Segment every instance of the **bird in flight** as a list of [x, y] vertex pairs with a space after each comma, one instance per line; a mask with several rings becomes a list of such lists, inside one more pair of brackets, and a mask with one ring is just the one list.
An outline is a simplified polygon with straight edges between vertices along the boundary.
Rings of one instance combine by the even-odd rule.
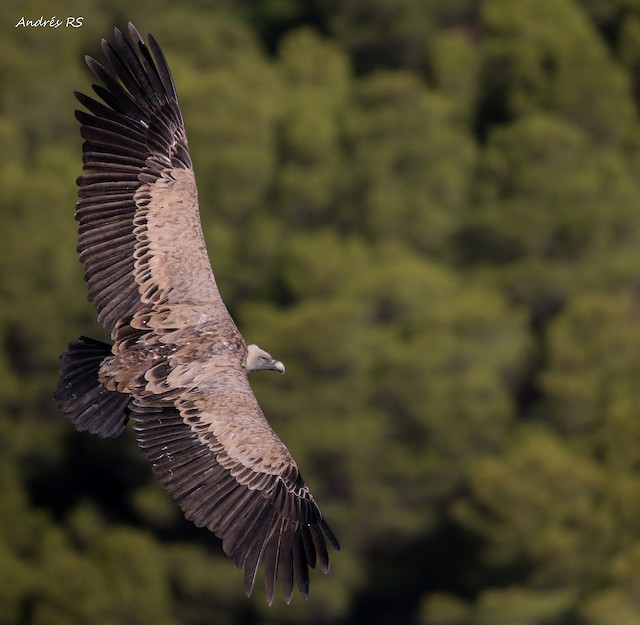
[[194, 524], [206, 527], [221, 539], [223, 549], [244, 572], [245, 592], [251, 594], [260, 562], [264, 562], [266, 601], [273, 602], [278, 579], [286, 602], [291, 600], [294, 582], [305, 599], [309, 591], [309, 568], [329, 569], [328, 545], [340, 548], [288, 450], [270, 427], [248, 383], [248, 372], [263, 370], [284, 371], [284, 365], [255, 345], [246, 344], [220, 296], [206, 250], [200, 220], [195, 180], [181, 110], [166, 59], [151, 34], [147, 46], [133, 25], [129, 24], [129, 39], [116, 28], [113, 45], [102, 39], [102, 49], [111, 71], [89, 56], [85, 62], [102, 84], [92, 87], [102, 102], [81, 93], [74, 94], [87, 111], [75, 111], [82, 130], [84, 174], [78, 178], [79, 194], [75, 217], [79, 224], [79, 251], [90, 300], [97, 308], [99, 321], [111, 335], [113, 345], [85, 337], [71, 343], [61, 358], [61, 369], [55, 399], [77, 429], [106, 437], [117, 437], [131, 418], [139, 446], [165, 490]]

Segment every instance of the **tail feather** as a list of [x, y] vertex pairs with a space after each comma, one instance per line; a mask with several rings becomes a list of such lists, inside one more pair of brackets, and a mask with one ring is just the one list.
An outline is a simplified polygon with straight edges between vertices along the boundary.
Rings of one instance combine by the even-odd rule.
[[130, 397], [126, 394], [110, 391], [103, 387], [98, 378], [99, 370], [102, 361], [111, 354], [111, 347], [107, 344], [97, 340], [85, 337], [79, 339], [69, 344], [68, 351], [61, 355], [61, 369], [57, 388], [54, 397], [65, 414], [79, 431], [88, 431], [101, 437], [116, 437], [122, 432], [128, 420], [130, 412], [128, 408]]

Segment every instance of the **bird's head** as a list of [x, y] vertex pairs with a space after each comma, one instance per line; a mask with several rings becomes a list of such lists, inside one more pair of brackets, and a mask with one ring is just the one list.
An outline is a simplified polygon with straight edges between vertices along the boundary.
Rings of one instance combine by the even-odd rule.
[[247, 372], [262, 370], [270, 370], [277, 371], [281, 373], [285, 373], [285, 367], [282, 362], [273, 359], [271, 355], [254, 344], [250, 344], [248, 347], [246, 365]]

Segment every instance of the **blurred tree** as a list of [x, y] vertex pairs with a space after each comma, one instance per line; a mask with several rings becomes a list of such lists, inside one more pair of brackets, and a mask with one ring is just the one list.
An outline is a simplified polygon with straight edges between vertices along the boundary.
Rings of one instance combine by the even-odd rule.
[[640, 543], [620, 554], [612, 563], [612, 586], [595, 592], [586, 602], [581, 610], [580, 615], [586, 625], [605, 625], [613, 620], [623, 625], [634, 625], [640, 618], [640, 607], [637, 600], [640, 595], [640, 575], [638, 575], [640, 560]]
[[490, 0], [481, 6], [484, 57], [482, 127], [508, 121], [536, 110], [552, 112], [582, 129], [599, 143], [606, 144], [621, 142], [629, 133], [634, 123], [634, 110], [629, 95], [629, 80], [620, 67], [612, 61], [604, 44], [577, 5], [567, 0], [526, 0], [516, 3], [505, 0]]
[[479, 462], [470, 475], [471, 497], [456, 504], [455, 515], [459, 522], [478, 534], [484, 541], [483, 562], [493, 570], [494, 576], [515, 582], [520, 579], [536, 588], [577, 589], [582, 585], [597, 578], [602, 556], [606, 551], [611, 519], [601, 507], [601, 498], [607, 483], [595, 464], [563, 448], [559, 440], [549, 435], [525, 430], [523, 437], [504, 454]]
[[335, 220], [335, 182], [344, 166], [339, 148], [338, 113], [344, 108], [349, 86], [349, 66], [344, 54], [333, 44], [322, 40], [310, 30], [297, 31], [284, 40], [281, 47], [279, 67], [285, 94], [280, 115], [278, 151], [280, 155], [277, 180], [274, 187], [273, 211], [283, 229], [307, 230], [316, 228], [331, 219]]
[[446, 99], [425, 88], [416, 77], [406, 73], [379, 73], [361, 82], [356, 89], [354, 103], [345, 116], [345, 133], [349, 152], [351, 189], [345, 201], [350, 210], [341, 219], [348, 219], [352, 229], [363, 232], [375, 240], [397, 239], [423, 252], [441, 253], [446, 247], [449, 237], [459, 223], [460, 214], [468, 198], [469, 183], [475, 153], [473, 144], [456, 124], [454, 112]]
[[628, 70], [632, 83], [636, 106], [640, 97], [640, 45], [639, 41], [640, 33], [640, 9], [637, 13], [630, 12], [620, 22], [619, 32], [616, 49], [621, 60]]
[[593, 21], [602, 33], [606, 41], [614, 46], [619, 36], [625, 20], [632, 15], [640, 16], [640, 7], [637, 0], [580, 0], [580, 4], [586, 13]]
[[638, 302], [628, 292], [615, 296], [593, 293], [576, 298], [563, 314], [552, 325], [549, 335], [549, 366], [542, 378], [547, 400], [541, 409], [549, 422], [571, 441], [574, 447], [589, 455], [597, 463], [606, 479], [607, 487], [601, 502], [609, 517], [609, 524], [616, 530], [608, 539], [611, 552], [601, 573], [605, 588], [587, 609], [599, 612], [599, 606], [613, 602], [622, 611], [627, 597], [637, 585], [627, 560], [637, 553], [640, 537], [637, 519], [640, 512], [640, 497], [637, 486], [640, 475], [640, 423], [638, 419], [637, 377], [640, 369], [637, 346], [640, 336], [638, 325]]
[[469, 128], [475, 122], [475, 111], [480, 83], [480, 71], [481, 65], [476, 48], [470, 37], [465, 33], [453, 29], [437, 33], [434, 37], [430, 60], [431, 71], [436, 90], [445, 95], [460, 120]]
[[637, 301], [628, 293], [614, 295], [591, 293], [577, 297], [551, 327], [548, 339], [549, 364], [542, 378], [546, 398], [545, 411], [551, 421], [561, 432], [597, 437], [597, 452], [599, 459], [614, 463], [623, 471], [632, 470], [640, 465], [640, 450], [634, 449], [640, 438], [640, 421], [636, 418], [640, 405], [636, 391], [637, 381], [640, 374], [640, 329], [636, 324], [640, 309]]
[[568, 612], [567, 608], [571, 603], [572, 595], [566, 592], [554, 590], [534, 590], [523, 588], [512, 587], [504, 589], [486, 591], [481, 597], [476, 608], [473, 613], [473, 619], [469, 622], [478, 625], [538, 625], [544, 623], [560, 623], [567, 618]]
[[409, 70], [425, 71], [427, 58], [427, 37], [431, 30], [431, 12], [427, 3], [423, 0], [400, 0], [395, 2], [388, 0], [376, 0], [367, 2], [362, 0], [346, 3], [331, 1], [326, 3], [331, 7], [330, 27], [337, 37], [349, 51], [359, 72], [366, 72], [383, 67], [403, 68]]
[[628, 163], [616, 149], [597, 149], [584, 133], [554, 117], [535, 115], [494, 130], [481, 157], [476, 193], [477, 204], [459, 233], [458, 248], [467, 265], [480, 266], [487, 262], [493, 266], [490, 275], [502, 283], [515, 300], [526, 304], [537, 319], [554, 313], [578, 290], [599, 285], [612, 289], [628, 284], [632, 278], [634, 262], [640, 262], [636, 252], [638, 231], [633, 199], [639, 192]]

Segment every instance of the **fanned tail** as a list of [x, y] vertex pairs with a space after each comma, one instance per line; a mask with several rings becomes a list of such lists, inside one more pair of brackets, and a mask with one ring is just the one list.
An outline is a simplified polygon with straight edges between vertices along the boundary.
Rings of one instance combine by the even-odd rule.
[[77, 341], [71, 342], [68, 347], [68, 351], [61, 355], [61, 368], [57, 387], [54, 397], [67, 418], [72, 422], [79, 431], [88, 431], [101, 437], [116, 437], [122, 432], [129, 418], [129, 395], [107, 390], [98, 380], [100, 366], [105, 357], [111, 356], [111, 347], [107, 344], [97, 340], [81, 336]]

